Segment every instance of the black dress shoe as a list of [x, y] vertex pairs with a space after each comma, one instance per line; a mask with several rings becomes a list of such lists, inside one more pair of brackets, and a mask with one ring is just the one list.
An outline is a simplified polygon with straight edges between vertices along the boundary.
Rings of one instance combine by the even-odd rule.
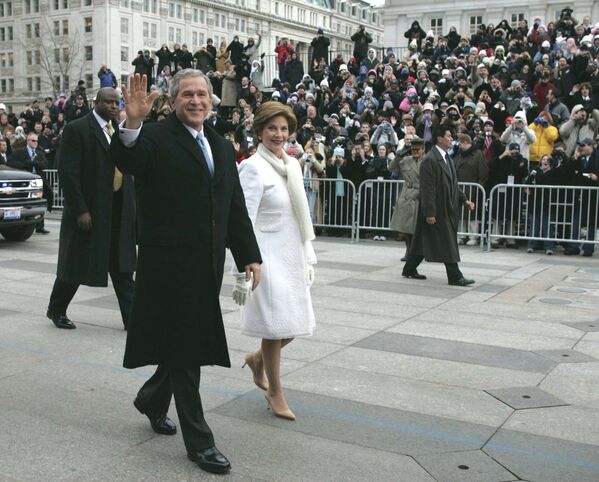
[[426, 276], [421, 274], [416, 271], [410, 273], [406, 272], [402, 272], [402, 276], [410, 279], [423, 280], [427, 279]]
[[449, 285], [465, 287], [475, 283], [475, 280], [463, 278], [463, 277], [459, 279], [454, 281], [449, 281], [448, 283]]
[[49, 234], [50, 232], [51, 231], [44, 229], [46, 228], [40, 228], [35, 230], [35, 232], [39, 234]]
[[61, 315], [55, 314], [48, 310], [46, 316], [51, 319], [57, 328], [68, 329], [75, 329], [76, 325], [65, 315]]
[[136, 398], [133, 403], [136, 409], [141, 413], [147, 416], [150, 421], [152, 428], [156, 433], [160, 434], [169, 435], [173, 435], [177, 433], [177, 428], [175, 424], [166, 414], [156, 415], [151, 413], [144, 408], [138, 398]]
[[188, 458], [198, 464], [200, 468], [208, 472], [219, 474], [224, 474], [229, 472], [231, 468], [231, 465], [228, 459], [215, 447], [201, 450], [194, 452], [188, 452]]

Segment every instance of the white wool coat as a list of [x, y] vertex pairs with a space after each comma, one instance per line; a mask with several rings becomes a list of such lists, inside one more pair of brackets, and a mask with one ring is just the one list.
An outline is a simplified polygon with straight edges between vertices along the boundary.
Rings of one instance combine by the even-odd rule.
[[[240, 164], [239, 173], [249, 215], [252, 221], [263, 261], [260, 284], [241, 308], [243, 332], [250, 336], [269, 339], [280, 339], [312, 335], [315, 328], [315, 320], [306, 273], [307, 264], [315, 264], [316, 260], [311, 242], [303, 243], [300, 232], [299, 224], [291, 203], [287, 187], [287, 179], [282, 177], [258, 152]], [[297, 169], [301, 169], [298, 162]]]

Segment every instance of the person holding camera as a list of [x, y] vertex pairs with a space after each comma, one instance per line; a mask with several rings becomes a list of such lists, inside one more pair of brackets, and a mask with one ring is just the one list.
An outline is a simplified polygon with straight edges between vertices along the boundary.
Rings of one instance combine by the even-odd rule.
[[[580, 237], [582, 228], [586, 228], [586, 241], [595, 241], [597, 226], [597, 209], [598, 201], [597, 190], [585, 190], [580, 193], [580, 197], [575, 196], [572, 224], [571, 238], [576, 241], [569, 243], [564, 254], [569, 255], [576, 255], [580, 253]], [[570, 165], [572, 176], [572, 185], [599, 188], [599, 153], [592, 138], [588, 137], [578, 142], [574, 157]], [[594, 249], [594, 243], [582, 243], [582, 255], [588, 257], [592, 256]]]
[[147, 92], [150, 92], [150, 88], [153, 80], [153, 76], [154, 60], [150, 56], [150, 52], [147, 50], [139, 50], [136, 58], [132, 61], [132, 65], [135, 66], [134, 74], [138, 74], [141, 76], [146, 75], [148, 80], [147, 85]]
[[535, 132], [527, 125], [527, 119], [524, 111], [518, 111], [514, 117], [511, 125], [506, 128], [501, 137], [502, 142], [507, 145], [518, 144], [519, 148], [519, 154], [528, 161], [530, 153], [530, 146], [537, 140]]
[[530, 148], [529, 158], [531, 165], [531, 169], [538, 167], [539, 162], [545, 155], [549, 155], [553, 152], [554, 144], [559, 137], [558, 129], [552, 125], [551, 113], [544, 111], [539, 114], [529, 126], [530, 129], [535, 133], [536, 139], [531, 145]]
[[358, 31], [354, 33], [351, 37], [351, 41], [354, 42], [353, 57], [355, 58], [358, 65], [367, 57], [368, 49], [369, 44], [372, 43], [373, 39], [371, 34], [367, 32], [364, 25], [360, 25]]
[[593, 109], [589, 111], [584, 109], [583, 105], [579, 104], [572, 109], [570, 119], [559, 128], [560, 135], [566, 145], [566, 153], [568, 157], [572, 157], [575, 153], [578, 141], [587, 138], [593, 139], [599, 125], [599, 110]]
[[[493, 159], [489, 166], [489, 190], [499, 184], [522, 184], [523, 180], [528, 175], [528, 160], [522, 156], [520, 149], [520, 144], [513, 142], [508, 145], [503, 153], [497, 158]], [[489, 214], [492, 218], [491, 228], [492, 233], [501, 233], [507, 235], [513, 234], [517, 229], [518, 217], [520, 210], [517, 194], [515, 194], [513, 189], [505, 189], [507, 190], [497, 192], [496, 196], [493, 200], [497, 209], [493, 212]], [[491, 245], [495, 248], [504, 243], [510, 248], [518, 248], [515, 240], [511, 239], [505, 240], [501, 238], [496, 241], [492, 241]]]

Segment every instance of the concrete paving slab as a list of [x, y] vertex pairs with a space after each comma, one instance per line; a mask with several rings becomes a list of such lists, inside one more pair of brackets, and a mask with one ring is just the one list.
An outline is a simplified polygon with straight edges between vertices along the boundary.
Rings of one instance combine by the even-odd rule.
[[438, 482], [471, 482], [490, 481], [501, 482], [518, 480], [514, 475], [503, 467], [482, 451], [470, 451], [428, 455], [419, 455], [414, 457], [434, 478]]
[[398, 294], [408, 294], [448, 299], [456, 297], [463, 293], [461, 290], [452, 289], [443, 287], [426, 285], [422, 283], [418, 284], [414, 283], [403, 283], [384, 281], [378, 281], [355, 278], [342, 280], [334, 283], [332, 286], [352, 288], [358, 288], [362, 290], [367, 290], [381, 292], [386, 292]]
[[386, 332], [376, 334], [355, 344], [356, 347], [400, 353], [438, 359], [448, 360], [487, 366], [542, 373], [547, 373], [555, 364], [544, 357], [527, 351], [470, 343], [396, 333]]
[[586, 332], [599, 332], [599, 322], [563, 322], [562, 324], [569, 326], [581, 331]]
[[331, 269], [336, 270], [351, 271], [363, 273], [370, 273], [375, 272], [384, 268], [383, 266], [372, 265], [368, 264], [348, 263], [324, 260], [318, 262], [316, 267], [319, 271], [322, 269]]
[[285, 376], [284, 386], [297, 390], [398, 409], [405, 410], [467, 422], [500, 426], [513, 411], [481, 390], [460, 387], [456, 387], [391, 376], [317, 364], [312, 364]]
[[51, 274], [56, 274], [56, 265], [55, 263], [18, 259], [13, 259], [15, 260], [0, 261], [0, 268], [4, 268], [20, 270], [31, 272], [35, 272]]
[[500, 429], [484, 447], [483, 451], [520, 478], [529, 481], [558, 482], [596, 482], [599, 478], [599, 447], [566, 441], [560, 438], [550, 438]]
[[470, 424], [440, 417], [430, 416], [342, 399], [294, 390], [286, 390], [286, 399], [297, 417], [295, 423], [278, 419], [266, 410], [262, 393], [255, 391], [234, 400], [215, 409], [214, 413], [234, 418], [312, 435], [325, 434], [327, 439], [350, 443], [358, 442], [362, 446], [400, 454], [436, 453], [457, 450], [470, 450], [480, 448], [493, 433], [493, 428], [480, 424]]
[[599, 391], [592, 388], [599, 386], [599, 363], [579, 363], [575, 364], [560, 364], [538, 385], [543, 389], [561, 398], [568, 403], [572, 405], [599, 409]]
[[480, 328], [490, 329], [499, 332], [530, 335], [534, 337], [540, 335], [552, 338], [562, 338], [570, 340], [573, 342], [578, 341], [581, 337], [580, 331], [568, 327], [563, 324], [549, 323], [545, 321], [539, 315], [538, 320], [519, 318], [513, 318], [497, 313], [493, 315], [484, 315], [472, 313], [461, 313], [457, 316], [455, 312], [445, 310], [443, 306], [434, 310], [430, 310], [413, 317], [413, 320], [422, 320], [435, 322], [475, 329]]
[[[383, 302], [379, 300], [373, 300], [362, 302], [350, 299], [346, 299], [343, 303], [340, 303], [338, 298], [329, 297], [325, 292], [313, 299], [313, 305], [317, 313], [320, 313], [319, 319], [323, 317], [325, 321], [334, 320], [338, 322], [340, 317], [348, 326], [369, 327], [379, 329], [383, 329], [396, 323], [426, 311], [429, 309], [428, 307], [405, 303], [400, 296], [396, 303], [388, 302]], [[396, 322], [394, 323], [388, 323], [389, 318]], [[334, 305], [336, 309], [331, 308]]]
[[519, 385], [525, 386], [536, 385], [544, 378], [545, 374], [476, 365], [452, 361], [435, 359], [374, 350], [350, 347], [328, 356], [319, 362], [323, 364], [343, 368], [363, 371], [367, 373], [377, 373], [399, 377], [403, 379], [410, 379], [457, 387], [464, 387], [481, 390]]
[[574, 406], [562, 406], [527, 410], [521, 410], [514, 413], [501, 428], [538, 435], [557, 438], [574, 442], [599, 446], [599, 412], [593, 408]]
[[496, 330], [492, 328], [493, 322], [492, 318], [488, 319], [488, 326], [479, 322], [478, 326], [462, 326], [455, 324], [447, 324], [443, 322], [428, 322], [416, 317], [387, 330], [390, 332], [425, 337], [433, 333], [435, 338], [462, 342], [523, 350], [537, 350], [561, 348], [568, 349], [573, 345], [574, 340], [563, 338], [558, 338], [541, 335], [535, 335]]
[[484, 390], [489, 394], [516, 410], [549, 407], [569, 405], [566, 402], [535, 386], [521, 386], [517, 387], [508, 387], [500, 389]]
[[599, 342], [595, 341], [589, 341], [584, 339], [578, 343], [575, 348], [576, 351], [587, 354], [596, 358], [599, 358]]
[[593, 357], [584, 354], [574, 350], [538, 350], [534, 352], [549, 359], [557, 363], [582, 363], [595, 362], [599, 361], [599, 360]]

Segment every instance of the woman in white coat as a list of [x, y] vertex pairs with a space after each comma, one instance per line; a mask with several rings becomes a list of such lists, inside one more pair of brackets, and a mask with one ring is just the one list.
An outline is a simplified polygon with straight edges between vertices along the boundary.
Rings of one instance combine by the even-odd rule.
[[239, 169], [239, 175], [249, 215], [252, 220], [263, 260], [260, 288], [250, 294], [250, 282], [246, 282], [244, 273], [237, 274], [233, 298], [241, 306], [243, 333], [262, 339], [261, 348], [245, 357], [246, 364], [251, 368], [255, 384], [265, 390], [265, 399], [276, 416], [295, 421], [295, 416], [288, 406], [282, 388], [280, 378], [280, 350], [296, 337], [313, 335], [315, 320], [310, 293], [316, 259], [312, 244], [314, 235], [299, 162], [285, 153], [284, 149], [288, 136], [295, 131], [297, 121], [291, 109], [278, 102], [266, 102], [257, 109], [253, 124], [259, 143], [257, 153], [241, 163]]

